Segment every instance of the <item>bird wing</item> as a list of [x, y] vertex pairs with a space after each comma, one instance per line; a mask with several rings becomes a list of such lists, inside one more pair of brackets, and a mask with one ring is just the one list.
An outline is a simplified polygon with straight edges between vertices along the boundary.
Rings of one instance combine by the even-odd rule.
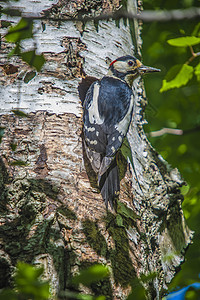
[[124, 81], [110, 77], [104, 77], [103, 79], [92, 84], [87, 93], [85, 100], [83, 122], [84, 120], [84, 125], [83, 129], [86, 143], [91, 150], [101, 154], [103, 158], [101, 166], [101, 175], [105, 172], [112, 161], [116, 153], [120, 148], [129, 126], [132, 114], [133, 104], [133, 96], [132, 91]]

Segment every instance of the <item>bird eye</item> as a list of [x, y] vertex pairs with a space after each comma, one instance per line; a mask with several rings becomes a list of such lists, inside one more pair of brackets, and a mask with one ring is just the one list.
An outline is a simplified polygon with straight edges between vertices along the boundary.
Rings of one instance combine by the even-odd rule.
[[133, 65], [133, 61], [128, 61], [128, 65], [131, 66]]

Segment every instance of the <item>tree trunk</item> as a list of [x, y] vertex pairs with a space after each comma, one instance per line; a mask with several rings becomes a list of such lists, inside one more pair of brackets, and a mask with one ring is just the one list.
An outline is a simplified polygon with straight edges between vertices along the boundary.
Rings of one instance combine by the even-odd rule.
[[[92, 171], [83, 160], [82, 139], [82, 109], [78, 94], [78, 84], [85, 75], [101, 78], [107, 71], [106, 59], [113, 60], [122, 55], [140, 53], [140, 27], [137, 22], [115, 21], [101, 21], [97, 24], [91, 21], [86, 23], [67, 21], [50, 21], [47, 17], [63, 18], [80, 14], [91, 15], [114, 11], [120, 7], [120, 1], [53, 1], [41, 1], [27, 0], [24, 12], [35, 15], [44, 14], [47, 19], [34, 21], [35, 39], [38, 51], [44, 53], [46, 61], [42, 71], [26, 84], [24, 78], [32, 70], [17, 57], [6, 57], [12, 46], [3, 40], [0, 57], [1, 63], [1, 128], [6, 128], [1, 142], [0, 179], [1, 200], [0, 205], [0, 238], [1, 242], [0, 271], [0, 288], [8, 286], [17, 261], [24, 261], [35, 264], [44, 264], [46, 278], [50, 280], [52, 297], [66, 289], [70, 289], [71, 276], [92, 263], [102, 263], [110, 266], [112, 270], [112, 277], [91, 288], [94, 294], [104, 294], [109, 299], [124, 299], [130, 293], [130, 283], [133, 279], [156, 272], [156, 277], [145, 283], [148, 299], [160, 299], [168, 284], [172, 279], [183, 261], [185, 249], [191, 241], [192, 234], [186, 225], [181, 207], [182, 198], [179, 189], [183, 182], [177, 169], [172, 169], [150, 145], [142, 128], [144, 120], [143, 114], [146, 103], [141, 78], [134, 83], [135, 102], [133, 119], [128, 135], [132, 153], [134, 169], [129, 162], [126, 173], [121, 183], [118, 212], [107, 211], [100, 194], [94, 183], [89, 181]], [[11, 109], [19, 109], [29, 114], [27, 118], [11, 113]], [[29, 49], [33, 43], [28, 39], [24, 44], [25, 49]], [[14, 3], [22, 9], [24, 0]], [[128, 9], [133, 9], [129, 0]], [[7, 31], [2, 27], [3, 34]], [[133, 42], [137, 45], [134, 49]]]

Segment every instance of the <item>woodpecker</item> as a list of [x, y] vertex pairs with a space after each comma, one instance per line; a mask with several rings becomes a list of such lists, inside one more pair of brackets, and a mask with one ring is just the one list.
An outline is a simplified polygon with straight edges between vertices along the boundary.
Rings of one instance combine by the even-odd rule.
[[132, 90], [133, 81], [139, 76], [148, 73], [161, 71], [155, 68], [144, 66], [139, 60], [132, 56], [128, 55], [118, 58], [111, 63], [107, 75], [103, 77], [103, 78], [92, 83], [87, 92], [83, 106], [83, 126], [84, 144], [87, 156], [93, 169], [98, 175], [98, 184], [107, 208], [108, 208], [108, 202], [113, 210], [114, 199], [119, 196], [120, 186], [119, 173], [116, 159], [116, 155], [120, 148], [127, 133], [132, 117], [134, 101], [134, 96]]

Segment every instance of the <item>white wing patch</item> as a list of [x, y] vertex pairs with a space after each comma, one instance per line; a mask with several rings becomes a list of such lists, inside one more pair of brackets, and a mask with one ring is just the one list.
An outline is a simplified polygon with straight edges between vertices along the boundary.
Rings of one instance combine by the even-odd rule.
[[92, 145], [97, 145], [98, 141], [97, 143], [97, 140], [91, 140], [87, 138], [86, 137], [86, 141]]
[[116, 125], [115, 126], [116, 130], [120, 132], [121, 134], [125, 135], [130, 122], [132, 109], [133, 107], [134, 99], [133, 95], [131, 95], [131, 99], [129, 108], [126, 114], [122, 120]]
[[98, 108], [98, 103], [99, 89], [100, 87], [98, 83], [96, 83], [94, 84], [93, 95], [93, 100], [91, 105], [88, 110], [89, 118], [90, 123], [92, 124], [96, 124], [100, 125], [103, 124], [104, 120], [102, 117], [101, 119]]
[[85, 125], [84, 124], [85, 129], [89, 132], [94, 132], [95, 131], [95, 127], [88, 127]]
[[118, 138], [119, 142], [122, 142], [122, 137], [120, 135]]

